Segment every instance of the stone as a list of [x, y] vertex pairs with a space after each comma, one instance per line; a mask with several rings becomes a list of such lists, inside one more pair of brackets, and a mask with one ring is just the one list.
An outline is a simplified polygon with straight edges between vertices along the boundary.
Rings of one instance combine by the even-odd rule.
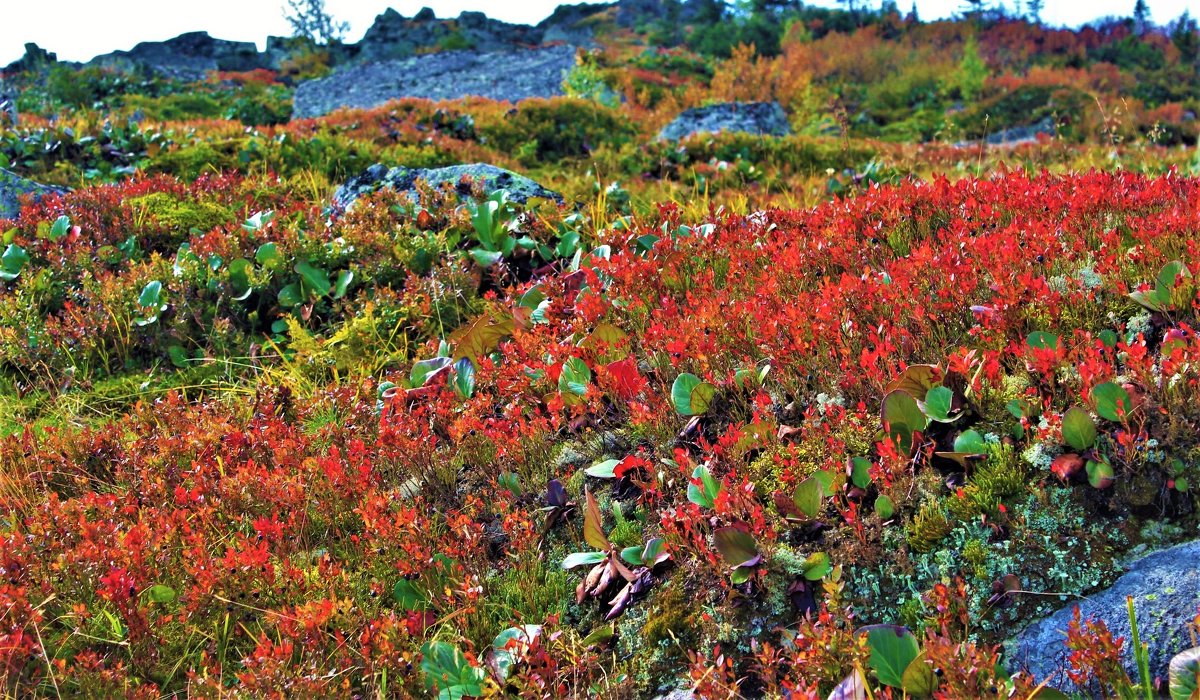
[[18, 125], [17, 101], [18, 96], [15, 90], [0, 79], [0, 129], [7, 127]]
[[672, 141], [683, 140], [695, 134], [729, 132], [737, 132], [768, 136], [785, 136], [791, 133], [786, 113], [777, 102], [735, 103], [718, 104], [686, 110], [659, 132], [658, 139]]
[[386, 188], [407, 193], [412, 201], [417, 201], [416, 183], [423, 180], [436, 188], [447, 183], [454, 185], [462, 196], [470, 191], [464, 185], [464, 176], [473, 182], [483, 181], [486, 190], [507, 189], [513, 201], [523, 203], [532, 198], [542, 198], [562, 202], [562, 195], [547, 189], [527, 177], [490, 164], [477, 163], [427, 169], [400, 167], [389, 168], [382, 164], [375, 164], [337, 189], [333, 198], [332, 207], [335, 213], [344, 212], [361, 196]]
[[575, 47], [561, 45], [549, 47], [489, 53], [469, 51], [450, 51], [344, 67], [323, 78], [302, 82], [295, 90], [293, 108], [294, 118], [310, 118], [324, 115], [340, 108], [373, 108], [391, 100], [409, 97], [443, 100], [472, 96], [515, 102], [532, 97], [549, 97], [563, 95], [563, 77], [574, 65]]
[[186, 33], [166, 41], [138, 43], [132, 50], [114, 52], [95, 57], [88, 65], [98, 66], [127, 71], [142, 71], [169, 78], [185, 81], [203, 80], [210, 71], [246, 71], [269, 67], [268, 55], [259, 53], [254, 43], [215, 39], [205, 31]]
[[390, 8], [377, 17], [357, 46], [357, 61], [370, 62], [408, 58], [418, 54], [441, 49], [472, 50], [486, 53], [542, 44], [542, 30], [528, 25], [511, 24], [491, 19], [481, 12], [462, 12], [457, 19], [438, 19], [430, 8], [424, 8], [412, 18], [407, 18]]
[[1043, 134], [1052, 137], [1056, 134], [1055, 123], [1049, 117], [1030, 125], [1012, 127], [987, 136], [985, 142], [989, 145], [1014, 146], [1037, 142], [1039, 135]]
[[27, 195], [36, 200], [51, 194], [61, 194], [70, 191], [64, 188], [44, 185], [22, 177], [10, 171], [0, 168], [0, 219], [16, 219], [20, 212], [21, 198]]
[[1075, 605], [1079, 606], [1082, 619], [1092, 618], [1104, 621], [1115, 638], [1124, 636], [1126, 653], [1123, 660], [1130, 677], [1136, 680], [1137, 673], [1130, 647], [1130, 627], [1125, 597], [1133, 596], [1140, 637], [1149, 647], [1151, 675], [1166, 680], [1171, 657], [1193, 646], [1188, 628], [1200, 609], [1200, 541], [1193, 541], [1150, 554], [1131, 562], [1126, 571], [1110, 588], [1091, 595], [1087, 599], [1069, 604], [1052, 615], [1029, 625], [1007, 643], [1007, 658], [1011, 669], [1029, 671], [1038, 682], [1052, 676], [1050, 684], [1060, 689], [1071, 690], [1065, 671], [1069, 666], [1065, 636]]
[[24, 45], [25, 53], [21, 58], [4, 67], [3, 72], [11, 76], [20, 73], [38, 73], [52, 66], [58, 62], [57, 55], [42, 48], [35, 43], [29, 42]]

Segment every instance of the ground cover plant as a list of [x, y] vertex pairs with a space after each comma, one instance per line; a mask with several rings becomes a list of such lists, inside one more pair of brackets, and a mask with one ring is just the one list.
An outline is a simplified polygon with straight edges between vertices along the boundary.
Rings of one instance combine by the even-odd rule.
[[[726, 46], [702, 16], [676, 36], [665, 23], [622, 28], [601, 14], [602, 50], [581, 53], [565, 97], [520, 102], [403, 100], [314, 119], [287, 120], [287, 73], [214, 74], [198, 85], [61, 67], [20, 75], [22, 120], [0, 127], [0, 166], [72, 190], [29, 201], [0, 225], [0, 674], [5, 694], [24, 696], [651, 697], [684, 688], [703, 698], [1071, 697], [1051, 687], [1069, 679], [1084, 697], [1188, 697], [1196, 674], [1155, 678], [1135, 625], [1129, 639], [1079, 614], [1062, 636], [1070, 667], [1054, 678], [1015, 667], [1002, 645], [1019, 628], [1114, 582], [1127, 553], [1195, 539], [1200, 456], [1200, 200], [1196, 150], [1190, 25], [1144, 32], [1122, 22], [1072, 33], [1013, 18], [925, 24], [885, 12], [867, 15], [799, 9], [783, 35], [755, 14], [737, 18], [738, 36], [769, 41]], [[334, 188], [376, 162], [426, 168], [480, 160], [522, 171], [565, 197], [525, 200], [475, 181], [366, 194], [346, 210], [330, 204]], [[654, 140], [665, 118], [686, 107], [727, 99], [777, 99], [787, 107], [794, 135], [700, 134], [676, 143]], [[1062, 106], [1078, 117], [1051, 136], [999, 147], [980, 142], [993, 118]], [[1137, 86], [1123, 119], [1103, 110]]]

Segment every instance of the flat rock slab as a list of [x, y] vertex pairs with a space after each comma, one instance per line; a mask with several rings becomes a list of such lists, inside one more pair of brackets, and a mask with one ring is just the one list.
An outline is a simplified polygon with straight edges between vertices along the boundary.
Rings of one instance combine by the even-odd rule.
[[514, 102], [533, 97], [552, 97], [564, 94], [562, 84], [566, 73], [574, 66], [575, 48], [567, 44], [548, 47], [486, 53], [471, 51], [451, 51], [344, 67], [326, 77], [301, 83], [295, 90], [293, 112], [294, 118], [309, 118], [321, 116], [341, 108], [373, 108], [391, 100], [409, 97], [443, 100], [472, 96]]
[[20, 198], [28, 194], [35, 200], [47, 195], [65, 193], [69, 190], [52, 186], [44, 185], [22, 177], [5, 169], [0, 169], [0, 219], [16, 219], [20, 212]]
[[344, 212], [361, 196], [386, 188], [408, 194], [413, 201], [417, 200], [416, 184], [421, 180], [436, 188], [448, 183], [454, 186], [462, 196], [470, 192], [467, 182], [483, 182], [486, 190], [505, 189], [510, 192], [510, 199], [522, 203], [531, 198], [542, 198], [562, 202], [562, 195], [547, 189], [538, 183], [522, 175], [490, 164], [476, 163], [428, 169], [407, 168], [402, 166], [390, 168], [381, 164], [376, 164], [337, 189], [333, 199], [333, 209], [337, 212]]
[[[1130, 564], [1127, 571], [1111, 587], [1077, 603], [1083, 620], [1090, 618], [1104, 621], [1115, 638], [1124, 636], [1125, 666], [1132, 679], [1138, 678], [1131, 648], [1131, 634], [1126, 601], [1127, 596], [1133, 596], [1140, 638], [1149, 645], [1151, 675], [1166, 680], [1171, 657], [1193, 646], [1187, 627], [1200, 611], [1200, 541], [1175, 546], [1143, 557]], [[1062, 689], [1072, 689], [1067, 675], [1069, 651], [1065, 645], [1066, 631], [1076, 603], [1072, 603], [1054, 614], [1030, 625], [1008, 643], [1009, 666], [1016, 670], [1029, 670], [1039, 681], [1053, 675], [1050, 685]]]
[[791, 133], [786, 113], [777, 102], [735, 103], [718, 104], [686, 110], [659, 132], [659, 140], [678, 141], [696, 134], [706, 133], [737, 132], [771, 136], [784, 136]]

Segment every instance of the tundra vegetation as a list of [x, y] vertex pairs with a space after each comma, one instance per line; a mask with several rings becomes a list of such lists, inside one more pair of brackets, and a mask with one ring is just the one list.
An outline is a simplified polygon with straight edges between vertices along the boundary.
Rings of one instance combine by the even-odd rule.
[[[1165, 28], [1119, 19], [1069, 31], [979, 8], [961, 20], [926, 23], [900, 13], [691, 2], [630, 26], [612, 8], [588, 19], [600, 48], [580, 51], [563, 97], [509, 102], [407, 100], [300, 121], [288, 118], [295, 81], [327, 72], [328, 51], [304, 50], [277, 71], [219, 72], [198, 83], [63, 64], [27, 66], [3, 77], [17, 92], [17, 122], [0, 121], [0, 167], [68, 191], [29, 200], [0, 226], [0, 684], [12, 696], [648, 697], [682, 687], [701, 697], [1068, 697], [1045, 682], [1111, 698], [1195, 693], [1196, 661], [1169, 680], [1150, 671], [1144, 639], [1116, 637], [1103, 622], [1078, 618], [1062, 636], [1071, 667], [1057, 678], [1034, 677], [1009, 663], [1001, 644], [1024, 625], [1115, 581], [1127, 553], [1196, 539], [1200, 465], [1200, 175], [1196, 25], [1185, 17]], [[365, 193], [343, 212], [330, 205], [335, 188], [375, 163], [424, 169], [480, 161], [521, 172], [565, 198], [524, 200], [474, 181]], [[664, 125], [689, 108], [748, 100], [781, 104], [792, 134], [699, 133], [677, 142], [654, 139]], [[989, 144], [989, 135], [1043, 124], [1020, 143]], [[336, 25], [319, 25], [314, 46], [336, 40]]]

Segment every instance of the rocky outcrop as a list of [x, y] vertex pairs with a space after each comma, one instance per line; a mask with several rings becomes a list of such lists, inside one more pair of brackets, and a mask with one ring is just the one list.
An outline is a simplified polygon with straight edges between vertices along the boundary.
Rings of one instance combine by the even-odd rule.
[[17, 100], [18, 96], [15, 90], [8, 86], [4, 81], [0, 80], [0, 128], [16, 125], [18, 121], [17, 104]]
[[390, 168], [381, 164], [376, 164], [340, 187], [335, 193], [332, 204], [335, 213], [345, 212], [359, 197], [386, 188], [408, 194], [413, 201], [417, 201], [416, 183], [423, 181], [436, 188], [447, 184], [454, 185], [461, 197], [470, 194], [472, 183], [483, 182], [485, 190], [505, 189], [509, 191], [511, 200], [525, 202], [532, 198], [542, 198], [562, 202], [562, 195], [547, 189], [538, 183], [524, 176], [490, 164], [476, 163], [428, 169], [397, 167]]
[[[1133, 595], [1140, 638], [1149, 645], [1151, 675], [1167, 679], [1169, 661], [1173, 656], [1193, 646], [1187, 629], [1200, 608], [1200, 541], [1180, 545], [1145, 556], [1131, 563], [1126, 572], [1112, 586], [1077, 603], [1083, 619], [1093, 618], [1104, 621], [1114, 637], [1124, 637], [1127, 652], [1124, 661], [1131, 678], [1138, 678], [1133, 656], [1129, 651], [1131, 627], [1128, 617], [1126, 598]], [[1052, 676], [1051, 685], [1068, 690], [1070, 683], [1065, 673], [1069, 651], [1063, 641], [1076, 603], [1072, 603], [1054, 614], [1027, 627], [1008, 644], [1008, 659], [1012, 668], [1031, 672], [1039, 681]]]
[[757, 103], [725, 103], [686, 110], [659, 132], [659, 140], [679, 141], [693, 135], [704, 133], [739, 132], [769, 136], [782, 136], [790, 134], [790, 127], [784, 109], [777, 102], [761, 102]]
[[268, 67], [269, 61], [265, 54], [260, 54], [253, 43], [222, 40], [213, 38], [206, 32], [190, 32], [162, 42], [142, 42], [129, 51], [119, 51], [95, 57], [88, 65], [131, 71], [142, 71], [161, 76], [186, 81], [202, 80], [210, 71], [245, 71]]
[[378, 17], [358, 44], [357, 59], [368, 62], [407, 58], [434, 49], [491, 52], [541, 44], [543, 31], [531, 26], [511, 24], [489, 18], [481, 12], [462, 12], [456, 20], [437, 19], [431, 9], [425, 8], [412, 18], [407, 18], [390, 8]]
[[50, 194], [66, 193], [67, 189], [45, 185], [23, 178], [16, 174], [4, 169], [0, 169], [0, 219], [15, 219], [20, 214], [21, 198], [28, 196], [35, 200]]
[[561, 45], [542, 48], [489, 53], [454, 51], [417, 56], [411, 58], [343, 67], [325, 78], [305, 82], [296, 87], [294, 98], [294, 118], [319, 117], [340, 108], [371, 108], [399, 98], [414, 97], [441, 100], [472, 96], [516, 102], [531, 97], [549, 97], [563, 94], [562, 82], [565, 74], [574, 64], [575, 47]]
[[1052, 119], [1046, 118], [1041, 121], [1030, 125], [1012, 127], [987, 136], [985, 142], [989, 145], [1013, 146], [1036, 142], [1040, 135], [1055, 136], [1056, 132], [1055, 125]]
[[42, 48], [35, 43], [30, 42], [24, 45], [25, 51], [24, 55], [4, 68], [3, 72], [10, 75], [28, 72], [37, 72], [57, 63], [57, 55]]

